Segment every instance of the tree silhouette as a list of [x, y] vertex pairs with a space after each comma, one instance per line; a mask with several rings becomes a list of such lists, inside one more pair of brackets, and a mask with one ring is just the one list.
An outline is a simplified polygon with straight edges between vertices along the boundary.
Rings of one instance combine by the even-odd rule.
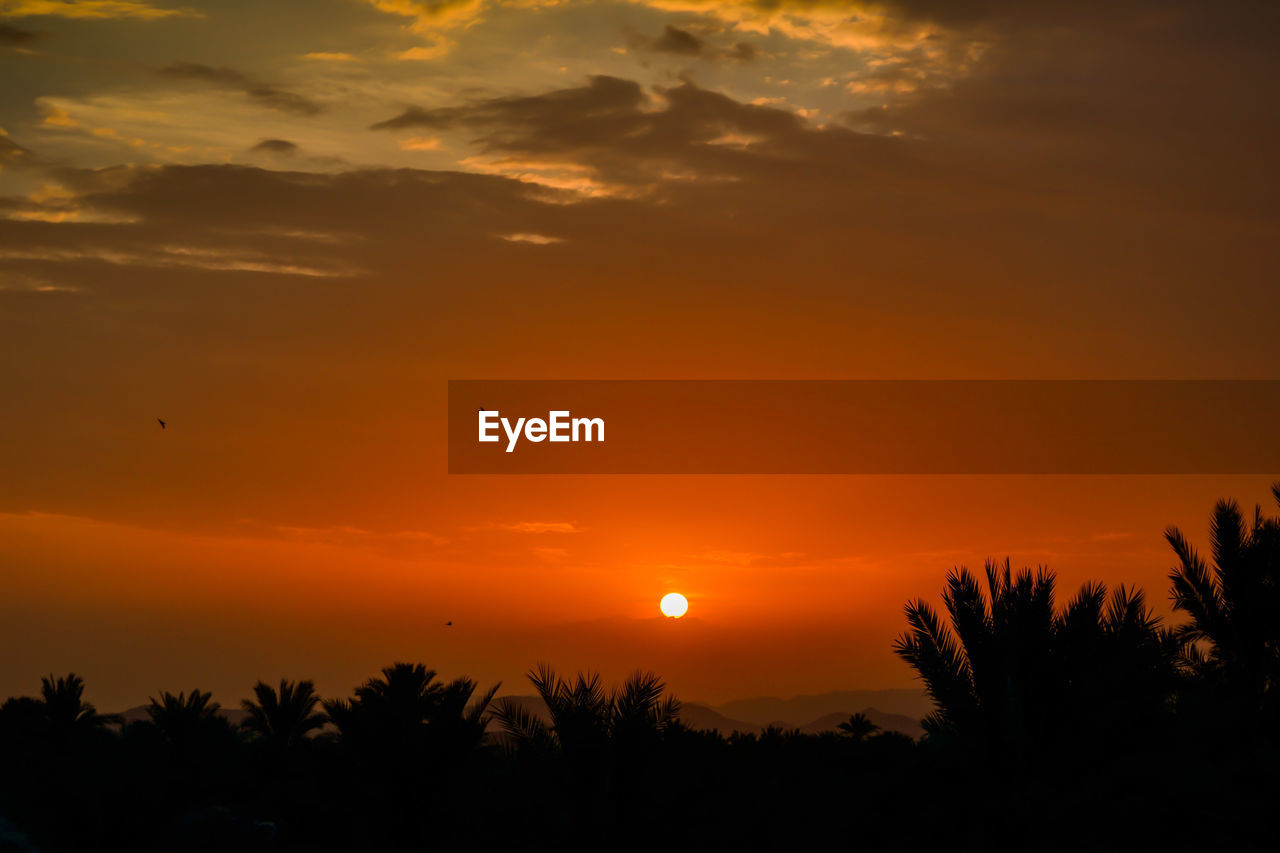
[[599, 674], [591, 672], [579, 673], [571, 680], [562, 678], [548, 664], [538, 664], [527, 676], [545, 705], [550, 718], [549, 726], [525, 705], [509, 698], [500, 699], [495, 706], [495, 717], [507, 734], [520, 744], [533, 745], [554, 744], [569, 753], [585, 755], [600, 751], [610, 740], [659, 732], [676, 724], [680, 708], [680, 702], [672, 696], [663, 696], [665, 685], [659, 676], [651, 672], [637, 671], [627, 678], [619, 689], [609, 690], [603, 684]]
[[1055, 610], [1055, 574], [1043, 568], [1013, 573], [1007, 560], [1002, 567], [990, 562], [985, 567], [986, 593], [965, 567], [951, 570], [942, 596], [951, 627], [922, 599], [911, 602], [905, 607], [910, 629], [895, 642], [895, 652], [916, 669], [938, 709], [924, 721], [926, 732], [936, 738], [959, 737], [1016, 760], [1063, 741], [1100, 745], [1158, 719], [1173, 685], [1177, 643], [1146, 607], [1142, 592], [1121, 587], [1107, 600], [1105, 586], [1088, 582], [1060, 613]]
[[864, 714], [860, 712], [854, 714], [846, 721], [839, 724], [837, 728], [841, 733], [850, 737], [857, 741], [863, 741], [881, 729]]
[[43, 720], [47, 736], [51, 742], [65, 744], [77, 738], [102, 730], [111, 724], [119, 721], [119, 716], [98, 714], [94, 706], [83, 700], [84, 680], [72, 673], [65, 677], [56, 678], [52, 675], [42, 679], [41, 696], [43, 707]]
[[282, 678], [278, 690], [260, 680], [253, 688], [255, 700], [243, 700], [242, 706], [249, 715], [242, 724], [243, 728], [278, 750], [284, 750], [297, 745], [311, 733], [323, 727], [328, 717], [316, 710], [320, 704], [320, 697], [315, 693], [313, 681], [307, 680], [292, 682]]
[[509, 697], [497, 701], [494, 715], [518, 755], [534, 757], [539, 774], [554, 779], [556, 761], [562, 762], [569, 801], [582, 831], [589, 835], [610, 819], [613, 803], [634, 803], [640, 799], [637, 794], [650, 788], [663, 735], [678, 728], [679, 701], [672, 696], [664, 696], [665, 684], [654, 672], [635, 671], [618, 689], [606, 689], [598, 672], [581, 672], [571, 679], [562, 678], [547, 664], [538, 664], [527, 676], [547, 709], [550, 723], [544, 722], [531, 708]]
[[226, 750], [236, 742], [234, 729], [222, 714], [220, 704], [212, 700], [211, 693], [196, 690], [174, 694], [163, 690], [157, 698], [150, 698], [146, 711], [150, 726], [167, 747], [167, 751], [177, 771], [198, 774], [198, 767], [212, 761], [221, 762], [227, 758]]
[[464, 753], [480, 745], [488, 720], [488, 709], [498, 685], [471, 702], [478, 685], [466, 677], [447, 683], [436, 682], [436, 672], [420, 664], [396, 663], [383, 669], [381, 677], [371, 679], [356, 689], [354, 700], [325, 701], [324, 708], [344, 741], [359, 748], [387, 752], [406, 749], [416, 752], [426, 748], [439, 752]]
[[192, 690], [189, 694], [180, 691], [177, 695], [163, 690], [158, 699], [151, 697], [146, 712], [151, 721], [168, 740], [177, 743], [185, 740], [217, 718], [221, 705], [213, 701], [211, 693]]
[[[1280, 681], [1280, 518], [1267, 518], [1257, 506], [1251, 527], [1235, 501], [1218, 501], [1210, 519], [1210, 543], [1213, 560], [1212, 570], [1177, 527], [1170, 527], [1165, 534], [1180, 563], [1171, 572], [1173, 610], [1186, 613], [1191, 620], [1176, 630], [1183, 643], [1183, 662], [1191, 671], [1212, 683], [1219, 694], [1227, 694], [1243, 725], [1253, 726], [1266, 716], [1274, 720], [1279, 710], [1275, 692]], [[1271, 487], [1274, 497], [1280, 503], [1280, 482]]]
[[473, 699], [477, 684], [466, 677], [443, 683], [436, 680], [436, 672], [421, 664], [395, 663], [356, 689], [352, 700], [325, 701], [324, 709], [336, 728], [336, 739], [354, 762], [351, 797], [363, 801], [364, 807], [378, 816], [378, 831], [401, 844], [420, 842], [428, 831], [427, 812], [453, 789], [449, 784], [464, 768], [467, 760], [482, 744], [489, 719], [488, 710], [497, 686]]

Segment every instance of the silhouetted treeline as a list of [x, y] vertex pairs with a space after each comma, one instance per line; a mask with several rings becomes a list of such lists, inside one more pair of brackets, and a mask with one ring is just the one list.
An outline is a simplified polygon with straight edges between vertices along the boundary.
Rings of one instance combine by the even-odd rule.
[[959, 568], [947, 577], [941, 613], [922, 601], [911, 602], [896, 652], [918, 672], [936, 705], [920, 740], [880, 730], [861, 713], [822, 736], [779, 730], [731, 735], [688, 729], [659, 676], [640, 671], [614, 689], [590, 673], [566, 677], [540, 665], [529, 676], [547, 714], [462, 678], [446, 683], [421, 664], [394, 663], [342, 700], [323, 701], [310, 681], [256, 684], [235, 727], [207, 692], [158, 693], [142, 719], [129, 722], [96, 712], [77, 676], [44, 679], [39, 696], [14, 698], [0, 706], [0, 851], [327, 851], [649, 849], [1274, 850], [1280, 714], [1280, 521], [1221, 502], [1210, 520], [1211, 553], [1204, 558], [1173, 528], [1166, 533], [1177, 561], [1169, 579], [1178, 625], [1161, 624], [1140, 590], [1090, 583], [1059, 605], [1053, 572], [989, 564], [981, 577]]

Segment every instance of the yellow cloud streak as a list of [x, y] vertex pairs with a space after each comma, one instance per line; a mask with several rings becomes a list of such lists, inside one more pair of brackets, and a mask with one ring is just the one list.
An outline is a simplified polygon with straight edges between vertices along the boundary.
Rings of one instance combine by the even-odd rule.
[[44, 0], [3, 0], [0, 4], [0, 17], [30, 17], [41, 16], [77, 19], [109, 19], [128, 18], [151, 20], [173, 17], [205, 17], [203, 13], [189, 9], [174, 9], [157, 7], [140, 0]]

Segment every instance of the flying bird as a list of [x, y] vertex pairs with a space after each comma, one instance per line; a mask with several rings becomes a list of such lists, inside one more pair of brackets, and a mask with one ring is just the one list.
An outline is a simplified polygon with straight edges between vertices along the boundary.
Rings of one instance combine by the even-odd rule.
[[445, 624], [446, 627], [451, 627], [453, 624], [453, 622], [451, 621], [447, 621]]
[[157, 418], [157, 420], [162, 429], [162, 430], [166, 428], [166, 423], [163, 419], [159, 418]]

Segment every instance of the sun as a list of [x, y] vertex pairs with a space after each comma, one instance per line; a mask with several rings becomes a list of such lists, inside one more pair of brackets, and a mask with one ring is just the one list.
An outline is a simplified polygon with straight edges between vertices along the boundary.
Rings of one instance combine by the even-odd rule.
[[660, 602], [660, 610], [665, 616], [673, 618], [680, 618], [685, 614], [688, 608], [688, 599], [682, 594], [673, 592], [665, 595]]

